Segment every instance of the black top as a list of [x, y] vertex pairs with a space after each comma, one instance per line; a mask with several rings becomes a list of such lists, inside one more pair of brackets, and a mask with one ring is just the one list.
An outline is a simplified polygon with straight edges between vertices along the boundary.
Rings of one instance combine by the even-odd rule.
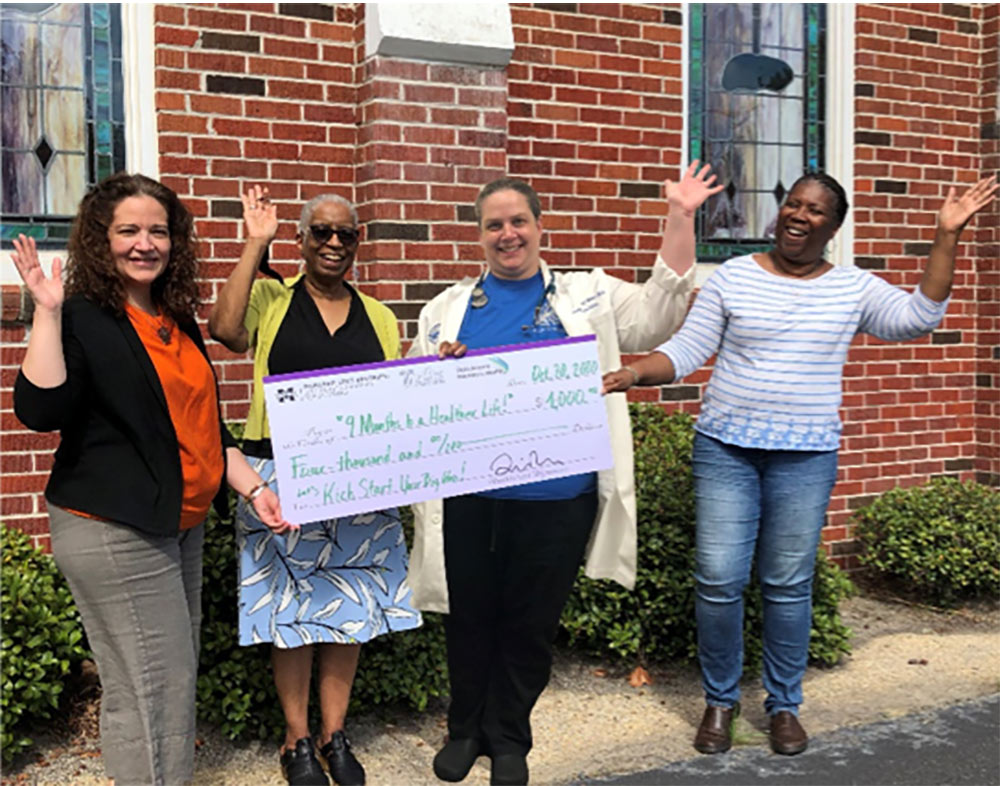
[[[56, 506], [78, 510], [161, 537], [178, 533], [183, 492], [182, 470], [176, 434], [157, 372], [141, 340], [125, 314], [118, 316], [77, 294], [66, 300], [62, 313], [62, 339], [68, 379], [56, 388], [38, 388], [19, 371], [14, 390], [14, 413], [29, 428], [36, 431], [60, 430], [61, 439], [44, 496]], [[192, 322], [179, 325], [208, 360], [199, 328]], [[222, 516], [228, 511], [224, 479], [213, 503]], [[236, 445], [219, 417], [223, 448]]]
[[[384, 351], [359, 295], [354, 289], [345, 283], [351, 298], [348, 315], [344, 323], [331, 335], [327, 329], [317, 305], [306, 289], [305, 279], [301, 278], [294, 285], [293, 295], [268, 355], [268, 373], [274, 375], [377, 362], [385, 360]], [[264, 458], [273, 458], [270, 439], [244, 440], [244, 451], [247, 455]]]

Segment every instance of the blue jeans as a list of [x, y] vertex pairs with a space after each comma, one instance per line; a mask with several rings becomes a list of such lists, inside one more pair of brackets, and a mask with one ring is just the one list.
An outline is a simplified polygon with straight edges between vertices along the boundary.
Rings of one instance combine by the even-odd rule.
[[807, 664], [815, 556], [837, 470], [837, 452], [771, 450], [739, 447], [696, 433], [693, 460], [697, 515], [696, 550], [696, 610], [700, 661], [707, 704], [729, 708], [740, 698], [739, 685], [743, 662], [743, 591], [748, 582], [755, 553], [763, 600], [763, 682], [767, 695], [764, 706], [770, 715], [785, 710], [795, 713], [802, 700], [801, 682]]

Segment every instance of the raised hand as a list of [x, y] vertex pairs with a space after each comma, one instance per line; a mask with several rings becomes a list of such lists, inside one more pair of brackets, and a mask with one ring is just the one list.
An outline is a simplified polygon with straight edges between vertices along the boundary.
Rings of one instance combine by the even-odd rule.
[[668, 179], [665, 185], [665, 191], [671, 210], [678, 209], [689, 215], [693, 215], [697, 208], [711, 196], [720, 192], [724, 189], [724, 185], [712, 185], [716, 178], [711, 172], [711, 165], [706, 164], [698, 171], [700, 161], [696, 159], [690, 164], [679, 183], [675, 183]]
[[938, 214], [938, 226], [940, 230], [951, 233], [959, 233], [974, 214], [993, 201], [1000, 186], [997, 181], [997, 176], [993, 175], [978, 182], [959, 197], [954, 187], [949, 188], [945, 201]]
[[64, 301], [64, 289], [61, 276], [62, 264], [59, 258], [54, 259], [50, 277], [46, 276], [39, 262], [35, 239], [22, 234], [12, 241], [15, 248], [12, 258], [16, 268], [29, 291], [37, 308], [52, 311], [60, 310]]
[[240, 195], [244, 210], [243, 214], [247, 229], [247, 238], [261, 240], [268, 244], [275, 236], [278, 228], [277, 209], [276, 205], [270, 202], [268, 190], [257, 185], [250, 189], [245, 195]]

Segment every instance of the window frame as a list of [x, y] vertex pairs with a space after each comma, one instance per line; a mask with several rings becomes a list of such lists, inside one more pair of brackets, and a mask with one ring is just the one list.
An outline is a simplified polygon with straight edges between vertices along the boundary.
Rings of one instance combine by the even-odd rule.
[[[122, 70], [125, 125], [126, 169], [130, 172], [144, 174], [157, 180], [159, 176], [159, 160], [155, 98], [155, 6], [148, 3], [122, 3], [120, 7], [122, 31]], [[9, 250], [0, 254], [0, 283], [21, 285], [21, 280], [11, 260]], [[39, 249], [38, 255], [41, 265], [48, 272], [55, 257], [65, 259], [66, 249]]]
[[[854, 102], [855, 6], [849, 3], [828, 3], [826, 9], [827, 22], [826, 41], [826, 108], [825, 171], [838, 180], [844, 187], [852, 204], [842, 225], [829, 247], [827, 257], [836, 266], [854, 265], [854, 225], [853, 217], [854, 187]], [[684, 111], [682, 137], [682, 161], [687, 162], [690, 157], [690, 60], [688, 55], [691, 29], [690, 8], [686, 3], [682, 15], [682, 88]], [[697, 262], [696, 283], [700, 287], [722, 262]]]

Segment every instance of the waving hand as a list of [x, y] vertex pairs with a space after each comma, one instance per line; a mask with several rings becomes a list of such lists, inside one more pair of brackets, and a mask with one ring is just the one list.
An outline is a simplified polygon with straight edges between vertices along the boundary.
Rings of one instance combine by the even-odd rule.
[[676, 208], [681, 210], [687, 215], [693, 215], [697, 208], [711, 196], [720, 192], [724, 189], [724, 185], [712, 185], [716, 178], [711, 172], [711, 165], [705, 164], [699, 171], [698, 167], [700, 162], [696, 159], [689, 166], [678, 184], [668, 179], [665, 185], [666, 196], [672, 211]]
[[1000, 186], [997, 182], [997, 176], [983, 179], [968, 189], [960, 197], [956, 195], [955, 187], [950, 188], [938, 216], [938, 225], [941, 230], [948, 232], [960, 232], [974, 214], [993, 201]]
[[61, 275], [62, 262], [58, 257], [53, 262], [51, 275], [47, 277], [39, 262], [35, 239], [21, 234], [13, 242], [15, 249], [12, 258], [16, 268], [29, 291], [37, 307], [50, 311], [60, 310], [64, 301], [64, 290]]
[[260, 239], [269, 243], [276, 235], [278, 227], [277, 206], [271, 202], [267, 188], [262, 188], [258, 185], [254, 185], [245, 195], [241, 194], [247, 231], [247, 238]]

